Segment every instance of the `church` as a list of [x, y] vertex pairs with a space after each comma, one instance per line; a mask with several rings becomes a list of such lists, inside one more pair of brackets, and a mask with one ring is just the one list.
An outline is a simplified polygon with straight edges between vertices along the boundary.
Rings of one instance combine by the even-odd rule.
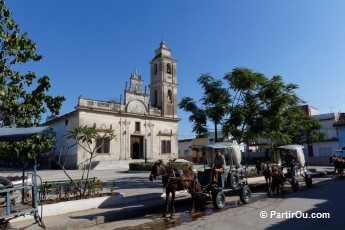
[[136, 72], [130, 76], [129, 86], [126, 81], [123, 98], [121, 94], [120, 101], [102, 101], [94, 99], [88, 99], [80, 96], [75, 110], [62, 116], [49, 119], [42, 125], [51, 127], [56, 133], [57, 140], [54, 153], [50, 154], [50, 162], [57, 161], [61, 153], [62, 159], [67, 157], [65, 167], [69, 169], [78, 169], [84, 167], [86, 160], [90, 157], [89, 153], [79, 146], [72, 143], [67, 143], [65, 139], [66, 133], [75, 127], [82, 126], [95, 127], [98, 133], [111, 132], [115, 133], [115, 139], [109, 140], [103, 140], [102, 145], [97, 151], [97, 155], [93, 161], [95, 165], [116, 165], [128, 165], [128, 163], [137, 161], [142, 162], [145, 160], [151, 161], [159, 159], [167, 160], [178, 157], [178, 126], [177, 105], [177, 91], [178, 87], [176, 75], [176, 61], [171, 55], [171, 50], [167, 48], [166, 43], [162, 41], [159, 47], [155, 52], [155, 56], [150, 62], [150, 75], [149, 94], [143, 84], [142, 76]]

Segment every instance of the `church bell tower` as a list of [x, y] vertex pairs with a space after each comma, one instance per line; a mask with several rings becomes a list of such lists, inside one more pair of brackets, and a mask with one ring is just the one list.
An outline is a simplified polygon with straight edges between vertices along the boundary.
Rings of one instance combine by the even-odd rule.
[[171, 55], [171, 50], [167, 48], [165, 43], [166, 42], [162, 41], [159, 48], [155, 52], [155, 57], [151, 60], [150, 65], [150, 106], [156, 108], [160, 109], [162, 112], [162, 116], [166, 117], [177, 118], [177, 89], [178, 87], [176, 75], [176, 61]]

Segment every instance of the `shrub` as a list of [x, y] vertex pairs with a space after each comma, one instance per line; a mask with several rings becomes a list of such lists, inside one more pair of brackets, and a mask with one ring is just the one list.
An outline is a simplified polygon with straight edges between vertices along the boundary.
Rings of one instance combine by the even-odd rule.
[[[131, 162], [133, 163], [129, 163], [129, 168], [130, 170], [141, 171], [150, 171], [154, 165], [155, 162], [146, 162], [148, 163], [140, 162]], [[165, 162], [165, 164], [169, 164], [172, 168], [180, 170], [185, 170], [189, 168], [193, 168], [193, 163], [189, 162]]]

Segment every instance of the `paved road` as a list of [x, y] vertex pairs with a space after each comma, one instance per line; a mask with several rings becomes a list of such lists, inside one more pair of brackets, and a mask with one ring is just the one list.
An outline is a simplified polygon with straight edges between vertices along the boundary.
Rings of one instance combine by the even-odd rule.
[[[190, 210], [190, 204], [183, 205], [179, 204], [177, 210], [177, 214], [174, 220], [165, 219], [160, 217], [161, 212], [157, 211], [133, 218], [94, 226], [87, 228], [89, 230], [112, 229], [165, 229], [169, 228], [176, 229], [203, 229], [207, 230], [212, 229], [279, 229], [308, 229], [308, 225], [314, 229], [343, 229], [345, 221], [342, 217], [342, 211], [344, 204], [345, 181], [332, 181], [330, 177], [321, 177], [313, 179], [316, 183], [312, 189], [306, 189], [305, 186], [301, 186], [302, 191], [296, 192], [291, 192], [291, 188], [287, 185], [283, 190], [284, 194], [283, 196], [268, 197], [262, 189], [253, 193], [253, 202], [246, 205], [238, 204], [238, 196], [227, 196], [227, 206], [225, 210], [221, 211], [215, 211], [211, 205], [206, 206], [205, 210], [197, 212], [195, 215], [191, 215], [188, 210]], [[298, 210], [304, 215], [314, 213], [329, 213], [331, 219], [296, 219], [287, 218], [292, 216]], [[260, 218], [260, 212], [266, 212], [269, 216], [265, 218]], [[327, 227], [319, 228], [321, 226], [334, 226], [331, 228]], [[341, 202], [336, 201], [340, 198]]]
[[[128, 226], [129, 224], [135, 226], [145, 223], [151, 224], [153, 220], [159, 219], [161, 214], [161, 209], [157, 209], [162, 203], [160, 196], [162, 193], [162, 185], [160, 181], [152, 183], [148, 181], [149, 172], [130, 172], [126, 170], [118, 170], [109, 169], [105, 170], [92, 170], [90, 176], [99, 178], [104, 182], [110, 183], [115, 180], [116, 191], [125, 193], [126, 199], [134, 197], [135, 203], [128, 206], [123, 205], [102, 209], [97, 209], [58, 216], [45, 218], [45, 222], [49, 229], [58, 229], [59, 224], [64, 224], [68, 227], [73, 225], [73, 228], [64, 228], [67, 229], [78, 229], [78, 226], [88, 226], [93, 223], [92, 219], [96, 217], [101, 217], [100, 222], [103, 217], [105, 222], [114, 221], [116, 220], [116, 228]], [[68, 178], [59, 170], [41, 170], [37, 172], [41, 176], [43, 181], [48, 180], [62, 180]], [[128, 219], [128, 213], [135, 214], [136, 218], [129, 221], [119, 221], [118, 216], [122, 212], [126, 213]], [[156, 214], [146, 217], [143, 212], [135, 213], [139, 210], [147, 211], [146, 207], [155, 207]], [[78, 170], [72, 170], [68, 173], [75, 179], [80, 178], [82, 172]], [[18, 172], [8, 171], [0, 169], [0, 175], [18, 175]], [[181, 218], [186, 220], [195, 219], [193, 216], [183, 214]], [[331, 167], [318, 167], [317, 171], [331, 170]], [[168, 223], [163, 229], [168, 227], [177, 226], [176, 222]], [[104, 228], [104, 225], [99, 225], [100, 229], [114, 229], [114, 227]], [[212, 212], [212, 208], [206, 209], [206, 214]], [[33, 226], [25, 229], [40, 229]], [[147, 197], [151, 197], [149, 203], [145, 200]], [[184, 211], [189, 210], [189, 205], [188, 208], [184, 208]], [[24, 222], [22, 226], [27, 226]], [[144, 216], [139, 218], [138, 216]]]
[[[344, 215], [345, 195], [345, 180], [330, 181], [314, 188], [296, 193], [291, 193], [282, 197], [261, 199], [254, 203], [240, 207], [235, 212], [231, 211], [221, 212], [193, 222], [183, 224], [173, 229], [229, 229], [229, 228], [238, 230], [243, 229], [277, 229], [282, 230], [287, 229], [291, 230], [304, 229], [344, 229], [345, 223]], [[316, 219], [311, 215], [316, 214], [321, 218]], [[291, 217], [296, 213], [297, 217], [293, 218]], [[261, 213], [266, 218], [260, 217]]]

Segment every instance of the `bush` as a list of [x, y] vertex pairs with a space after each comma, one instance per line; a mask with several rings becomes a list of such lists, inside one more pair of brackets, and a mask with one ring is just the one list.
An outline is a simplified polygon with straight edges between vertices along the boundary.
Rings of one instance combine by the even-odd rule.
[[[133, 163], [129, 163], [129, 168], [130, 170], [141, 171], [151, 171], [152, 167], [153, 167], [155, 162], [146, 162], [148, 163], [140, 162], [131, 162]], [[189, 162], [167, 162], [164, 164], [168, 164], [173, 168], [179, 170], [185, 170], [189, 168], [193, 168], [193, 163]]]
[[245, 172], [245, 176], [249, 178], [256, 177], [262, 176], [257, 174], [257, 170], [255, 169], [251, 169]]

